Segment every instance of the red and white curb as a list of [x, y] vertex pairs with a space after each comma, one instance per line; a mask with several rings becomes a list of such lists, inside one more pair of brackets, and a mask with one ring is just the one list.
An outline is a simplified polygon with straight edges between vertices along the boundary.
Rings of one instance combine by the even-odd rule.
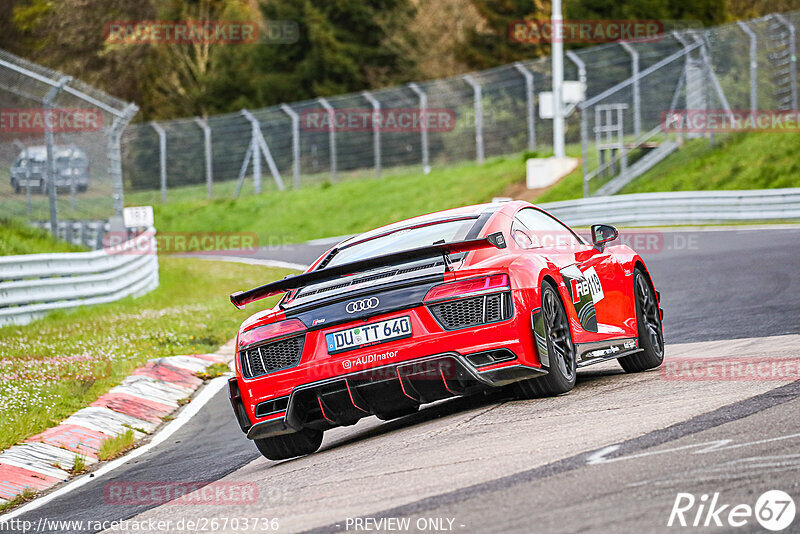
[[194, 374], [203, 371], [211, 364], [229, 362], [234, 349], [230, 342], [213, 354], [165, 357], [151, 360], [89, 406], [80, 410], [56, 426], [28, 438], [22, 443], [0, 452], [0, 504], [12, 499], [28, 488], [38, 491], [45, 490], [68, 479], [77, 456], [83, 456], [86, 466], [98, 463], [98, 453], [104, 440], [132, 430], [138, 441], [151, 433], [164, 421], [164, 417], [178, 409], [181, 400], [190, 397], [204, 382]]

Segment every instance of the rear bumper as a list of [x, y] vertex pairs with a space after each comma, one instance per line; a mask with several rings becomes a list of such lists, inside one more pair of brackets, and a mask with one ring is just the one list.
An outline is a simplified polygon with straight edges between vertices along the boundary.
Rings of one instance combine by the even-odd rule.
[[[323, 429], [355, 423], [361, 417], [401, 410], [443, 398], [498, 386], [544, 374], [535, 346], [530, 320], [531, 296], [526, 291], [512, 290], [511, 316], [501, 321], [447, 331], [425, 305], [369, 316], [370, 323], [408, 315], [414, 336], [342, 352], [329, 354], [325, 335], [348, 327], [363, 324], [361, 319], [309, 329], [304, 338], [299, 363], [294, 366], [251, 378], [242, 375], [242, 358], [237, 355], [237, 378], [231, 382], [236, 391], [234, 409], [242, 429], [251, 437], [262, 437], [297, 431], [303, 428]], [[402, 389], [410, 382], [416, 385], [417, 393]], [[493, 358], [485, 355], [504, 350], [504, 356]], [[421, 370], [413, 368], [420, 363], [432, 367]]]
[[522, 364], [516, 357], [497, 364], [477, 368], [464, 356], [454, 352], [449, 352], [359, 371], [303, 385], [294, 389], [285, 402], [285, 411], [270, 414], [266, 419], [248, 427], [242, 419], [236, 403], [241, 401], [232, 394], [231, 399], [240, 422], [249, 439], [257, 439], [295, 432], [307, 427], [322, 429], [353, 424], [361, 418], [371, 415], [418, 405], [450, 397], [469, 394], [485, 389], [547, 374], [543, 369]]

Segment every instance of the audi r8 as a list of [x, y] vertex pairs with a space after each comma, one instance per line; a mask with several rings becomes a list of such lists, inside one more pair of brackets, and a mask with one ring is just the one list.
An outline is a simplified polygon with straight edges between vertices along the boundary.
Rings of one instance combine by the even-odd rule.
[[591, 227], [591, 239], [585, 238], [543, 210], [521, 200], [451, 209], [395, 223], [345, 240], [319, 257], [306, 272], [231, 295], [232, 304], [240, 308], [258, 299], [283, 294], [275, 308], [252, 315], [241, 326], [236, 340], [235, 377], [229, 380], [230, 400], [240, 427], [268, 459], [279, 460], [312, 453], [320, 447], [324, 431], [373, 415], [385, 421], [416, 412], [421, 404], [506, 386], [521, 398], [560, 395], [574, 388], [577, 368], [615, 358], [626, 372], [644, 371], [662, 364], [664, 349], [659, 294], [642, 258], [626, 245], [612, 243], [619, 237], [615, 227], [599, 224]]

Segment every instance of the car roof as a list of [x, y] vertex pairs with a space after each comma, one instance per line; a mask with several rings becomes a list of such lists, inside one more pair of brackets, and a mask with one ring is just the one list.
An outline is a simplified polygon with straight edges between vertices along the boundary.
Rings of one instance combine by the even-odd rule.
[[464, 218], [477, 217], [484, 213], [493, 213], [504, 207], [510, 203], [504, 202], [498, 202], [494, 203], [488, 203], [466, 206], [430, 213], [382, 226], [372, 230], [353, 236], [338, 244], [337, 248], [345, 247], [360, 242], [367, 241], [376, 237], [407, 228], [423, 225], [430, 223], [445, 222]]
[[[43, 145], [39, 145], [35, 146], [27, 146], [19, 155], [20, 157], [26, 154], [27, 159], [42, 161], [46, 160], [46, 147]], [[86, 154], [82, 149], [75, 147], [57, 145], [53, 147], [54, 157], [62, 157], [70, 155], [70, 151], [74, 151], [74, 155], [86, 157]]]

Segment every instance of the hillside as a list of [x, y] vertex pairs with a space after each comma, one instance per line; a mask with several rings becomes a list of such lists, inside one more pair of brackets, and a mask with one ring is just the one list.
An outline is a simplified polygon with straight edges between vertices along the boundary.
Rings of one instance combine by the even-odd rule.
[[[229, 188], [223, 183], [214, 193], [227, 197], [203, 201], [204, 189], [201, 185], [171, 191], [170, 198], [188, 199], [161, 205], [150, 192], [129, 194], [126, 198], [128, 205], [154, 204], [159, 232], [182, 231], [256, 232], [262, 245], [295, 243], [313, 239], [354, 233], [412, 216], [457, 206], [490, 201], [495, 196], [511, 196], [541, 203], [576, 198], [583, 194], [580, 168], [541, 195], [524, 189], [525, 167], [522, 154], [490, 158], [483, 166], [471, 162], [435, 169], [428, 175], [413, 170], [381, 179], [363, 178], [333, 184], [327, 183], [284, 192], [269, 190], [257, 197], [248, 191], [240, 200], [231, 199]], [[663, 191], [800, 187], [800, 137], [795, 134], [747, 134], [718, 139], [713, 147], [704, 139], [693, 140], [649, 172], [627, 186], [622, 193]], [[570, 146], [567, 151], [573, 155], [577, 147]]]
[[32, 227], [18, 220], [0, 216], [0, 256], [56, 252], [77, 252], [86, 250], [80, 247], [55, 239], [46, 231]]

